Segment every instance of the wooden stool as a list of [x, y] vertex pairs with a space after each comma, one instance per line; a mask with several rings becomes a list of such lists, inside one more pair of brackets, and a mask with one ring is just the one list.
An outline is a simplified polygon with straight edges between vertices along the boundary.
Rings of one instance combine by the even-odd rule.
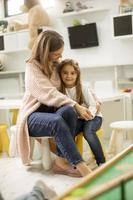
[[52, 138], [50, 137], [30, 137], [30, 144], [31, 152], [30, 156], [32, 159], [33, 155], [35, 141], [37, 138], [38, 142], [40, 139], [41, 154], [42, 158], [41, 156], [42, 164], [44, 169], [47, 170], [51, 169], [52, 165], [52, 160], [50, 147], [49, 142], [49, 138]]
[[[82, 132], [78, 134], [75, 140], [77, 146], [79, 151], [81, 154], [82, 156], [83, 154], [83, 133]], [[105, 150], [102, 138], [103, 136], [103, 128], [100, 128], [96, 133], [100, 141], [104, 154], [105, 158], [106, 156]], [[91, 150], [92, 157], [94, 157], [93, 153], [92, 152]]]
[[127, 131], [132, 130], [132, 132], [130, 132], [130, 137], [131, 143], [133, 143], [133, 121], [115, 121], [117, 122], [112, 122], [110, 125], [111, 129], [112, 127], [112, 132], [109, 144], [108, 153], [108, 154], [113, 156], [114, 155], [115, 155], [123, 150], [124, 144], [124, 137], [125, 131]]
[[10, 109], [10, 111], [12, 114], [11, 123], [12, 125], [16, 125], [18, 113], [19, 111], [19, 109]]
[[12, 126], [10, 128], [10, 135], [11, 133], [10, 140], [9, 151], [9, 155], [10, 157], [14, 157], [18, 156], [17, 147], [17, 142], [16, 127], [17, 118], [19, 110], [20, 109], [10, 109], [11, 114], [12, 112], [11, 124]]
[[5, 153], [9, 154], [9, 138], [7, 130], [8, 126], [7, 124], [0, 124], [0, 153]]

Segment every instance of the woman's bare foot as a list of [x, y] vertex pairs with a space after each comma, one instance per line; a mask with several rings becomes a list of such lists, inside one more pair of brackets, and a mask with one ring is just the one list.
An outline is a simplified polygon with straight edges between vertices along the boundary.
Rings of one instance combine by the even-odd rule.
[[55, 164], [62, 168], [63, 169], [67, 169], [71, 167], [71, 166], [66, 159], [61, 157], [57, 156], [55, 160]]
[[[92, 171], [89, 166], [86, 166], [88, 165], [84, 162], [81, 162], [77, 164], [76, 167], [76, 168], [83, 177], [91, 173]], [[56, 157], [55, 164], [64, 170], [68, 170], [72, 168], [72, 167], [68, 162], [67, 160], [61, 157]]]
[[82, 176], [78, 169], [77, 169], [68, 163], [68, 161], [66, 161], [66, 159], [59, 157], [57, 157], [53, 165], [53, 172], [56, 174], [60, 174], [69, 176], [74, 177], [82, 177]]

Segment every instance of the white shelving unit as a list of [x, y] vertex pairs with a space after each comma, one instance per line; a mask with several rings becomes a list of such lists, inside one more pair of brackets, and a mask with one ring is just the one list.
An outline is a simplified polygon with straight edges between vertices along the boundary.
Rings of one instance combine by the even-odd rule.
[[[119, 91], [122, 89], [129, 88], [133, 88], [133, 79], [132, 81], [133, 75], [133, 64], [121, 65], [117, 65], [113, 64], [115, 65], [97, 65], [87, 66], [89, 65], [84, 66], [80, 66], [82, 72], [83, 78], [86, 81], [91, 81], [89, 82], [93, 84], [91, 85], [94, 85], [96, 81], [101, 81], [108, 80], [112, 81], [112, 86], [113, 86], [115, 91]], [[91, 74], [91, 76], [87, 75], [90, 74]]]
[[[8, 63], [6, 67], [5, 65], [6, 71], [1, 71], [0, 74], [0, 98], [4, 98], [8, 97], [13, 96], [17, 98], [19, 96], [23, 96], [24, 92], [24, 80], [25, 72], [22, 66], [21, 68], [20, 65], [24, 66], [22, 65], [24, 64], [18, 61], [18, 63], [14, 60], [24, 57], [24, 61], [25, 59], [25, 55], [28, 55], [29, 51], [30, 51], [27, 46], [28, 45], [29, 37], [29, 31], [27, 30], [20, 30], [22, 31], [13, 32], [9, 32], [1, 34], [0, 35], [1, 46], [0, 47], [0, 54], [6, 54], [7, 58], [9, 57], [11, 63], [9, 65], [9, 71], [8, 68]], [[5, 85], [8, 80], [9, 87], [7, 89]], [[17, 68], [19, 69], [17, 70], [16, 71], [16, 64], [19, 65]], [[2, 86], [3, 83], [3, 88]], [[14, 71], [13, 69], [14, 67]]]
[[82, 15], [83, 14], [95, 12], [106, 11], [109, 9], [107, 8], [98, 7], [100, 8], [92, 8], [94, 7], [90, 8], [78, 11], [74, 11], [65, 13], [60, 15], [61, 18], [70, 17], [68, 16]]
[[133, 82], [133, 81], [131, 81], [127, 79], [118, 79], [118, 84], [126, 85], [130, 85], [131, 84], [132, 86]]
[[27, 30], [20, 30], [22, 31], [12, 32], [11, 32], [0, 34], [0, 38], [1, 44], [0, 53], [10, 53], [20, 51], [28, 50], [27, 46], [29, 39], [29, 31]]
[[8, 80], [13, 78], [14, 80], [14, 77], [17, 81], [18, 86], [19, 90], [20, 91], [15, 93], [17, 94], [12, 94], [2, 93], [0, 94], [0, 98], [6, 98], [12, 96], [16, 97], [21, 96], [23, 96], [24, 92], [24, 81], [25, 71], [23, 70], [13, 70], [11, 71], [4, 71], [0, 72], [0, 78], [1, 80], [4, 79]]
[[0, 54], [7, 54], [19, 52], [24, 51], [29, 51], [29, 49], [27, 48], [22, 48], [24, 49], [20, 49], [8, 50], [2, 50], [1, 49]]
[[0, 71], [0, 76], [6, 75], [4, 76], [8, 75], [11, 76], [9, 75], [16, 74], [21, 74], [25, 72], [24, 70], [14, 70], [10, 71], [11, 70], [7, 71]]
[[119, 65], [115, 67], [115, 68], [116, 84], [118, 89], [131, 88], [133, 87], [133, 74], [132, 76], [133, 72], [133, 65], [129, 64], [130, 65], [126, 64], [128, 65]]

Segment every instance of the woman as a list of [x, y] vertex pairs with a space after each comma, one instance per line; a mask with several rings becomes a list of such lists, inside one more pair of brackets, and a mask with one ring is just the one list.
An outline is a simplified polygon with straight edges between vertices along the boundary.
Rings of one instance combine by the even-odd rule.
[[[64, 174], [77, 177], [81, 176], [85, 176], [91, 172], [90, 168], [86, 165], [78, 151], [73, 138], [76, 130], [77, 113], [83, 118], [88, 121], [89, 115], [85, 107], [81, 106], [77, 103], [69, 98], [57, 90], [60, 84], [59, 77], [57, 71], [57, 64], [62, 55], [64, 48], [64, 43], [63, 39], [61, 35], [54, 31], [49, 30], [41, 33], [38, 37], [33, 47], [30, 59], [27, 62], [25, 78], [25, 85], [26, 89], [22, 105], [19, 113], [17, 125], [18, 137], [18, 150], [24, 164], [29, 165], [30, 163], [30, 151], [29, 136], [38, 137], [50, 136], [54, 138], [57, 145], [58, 155], [53, 167], [55, 173]], [[68, 162], [64, 163], [64, 157]]]

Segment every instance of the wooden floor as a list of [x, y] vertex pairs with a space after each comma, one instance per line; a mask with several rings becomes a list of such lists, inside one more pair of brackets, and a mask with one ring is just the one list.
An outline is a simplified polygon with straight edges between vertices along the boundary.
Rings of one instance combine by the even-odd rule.
[[[4, 198], [4, 200], [13, 200], [17, 197], [30, 191], [31, 191], [37, 180], [41, 180], [48, 186], [56, 191], [57, 195], [61, 194], [68, 189], [73, 185], [78, 183], [82, 178], [75, 178], [63, 175], [58, 175], [53, 173], [52, 170], [46, 172], [38, 161], [35, 161], [35, 163], [32, 167], [28, 168], [24, 166], [21, 162], [20, 158], [16, 157], [17, 158], [10, 158], [6, 156], [1, 156], [0, 154], [0, 191], [2, 194]], [[95, 166], [94, 162], [89, 161], [89, 166], [93, 169]], [[88, 157], [88, 152], [86, 156], [85, 154], [84, 157], [87, 163]], [[37, 156], [37, 151], [36, 154]]]
[[50, 187], [54, 189], [58, 195], [62, 193], [73, 185], [77, 183], [82, 178], [74, 178], [63, 175], [57, 175], [52, 172], [52, 170], [48, 172], [44, 171], [41, 166], [40, 162], [36, 162], [32, 168], [26, 168], [21, 162], [20, 158], [16, 158], [0, 157], [0, 191], [2, 194], [5, 200], [13, 200], [17, 197], [30, 191], [34, 185], [37, 180], [41, 180]]

